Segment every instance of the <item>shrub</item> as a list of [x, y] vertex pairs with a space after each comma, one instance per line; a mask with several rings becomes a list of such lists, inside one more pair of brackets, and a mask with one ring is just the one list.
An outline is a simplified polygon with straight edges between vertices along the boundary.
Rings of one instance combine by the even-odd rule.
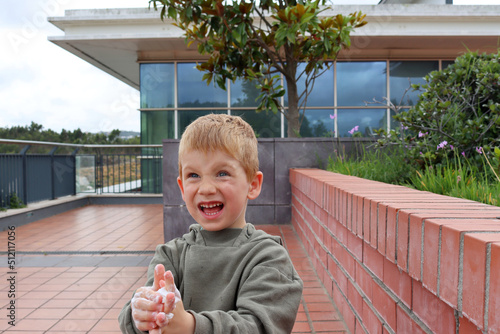
[[16, 193], [12, 193], [10, 197], [10, 206], [8, 206], [12, 209], [21, 208], [25, 208], [26, 206], [22, 201], [17, 195]]
[[412, 85], [413, 89], [422, 91], [415, 106], [394, 116], [401, 124], [401, 131], [391, 131], [391, 133], [381, 133], [382, 137], [378, 144], [397, 143], [407, 148], [407, 158], [423, 167], [426, 161], [432, 165], [441, 163], [447, 158], [452, 158], [452, 152], [456, 150], [473, 161], [477, 165], [481, 165], [482, 161], [474, 151], [482, 147], [483, 152], [494, 159], [493, 148], [500, 145], [500, 51], [496, 54], [478, 54], [474, 52], [469, 52], [457, 58], [454, 63], [439, 71], [433, 71], [425, 77], [427, 83], [420, 85]]

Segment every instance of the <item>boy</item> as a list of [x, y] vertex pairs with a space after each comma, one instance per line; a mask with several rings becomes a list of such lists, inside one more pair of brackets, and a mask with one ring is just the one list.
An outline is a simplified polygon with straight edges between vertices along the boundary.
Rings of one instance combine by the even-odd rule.
[[285, 249], [281, 246], [281, 239], [256, 229], [244, 220], [248, 199], [254, 199], [260, 194], [263, 176], [258, 169], [257, 141], [253, 129], [239, 117], [220, 114], [211, 114], [199, 118], [187, 127], [181, 139], [179, 149], [179, 171], [178, 184], [189, 212], [198, 224], [190, 227], [189, 233], [158, 247], [149, 267], [146, 286], [138, 289], [132, 300], [125, 305], [119, 317], [120, 327], [123, 333], [189, 333], [203, 334], [218, 333], [291, 333], [302, 294], [302, 282], [298, 276]]

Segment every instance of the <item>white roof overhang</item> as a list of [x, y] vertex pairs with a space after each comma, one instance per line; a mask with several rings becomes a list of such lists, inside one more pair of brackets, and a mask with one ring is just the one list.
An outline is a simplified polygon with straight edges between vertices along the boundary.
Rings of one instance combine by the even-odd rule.
[[[338, 5], [324, 15], [348, 14], [358, 10], [367, 15], [368, 24], [351, 35], [352, 42], [351, 49], [342, 51], [339, 60], [366, 60], [387, 59], [410, 60], [433, 59], [439, 58], [452, 59], [466, 51], [496, 52], [500, 46], [500, 6], [417, 5], [376, 5], [358, 6]], [[173, 61], [192, 61], [204, 59], [198, 53], [195, 44], [188, 48], [185, 43], [182, 30], [172, 25], [170, 21], [161, 22], [159, 12], [146, 9], [112, 9], [72, 10], [66, 11], [64, 17], [51, 17], [48, 21], [63, 31], [65, 35], [48, 37], [50, 41], [133, 87], [139, 89], [139, 63], [144, 62]]]

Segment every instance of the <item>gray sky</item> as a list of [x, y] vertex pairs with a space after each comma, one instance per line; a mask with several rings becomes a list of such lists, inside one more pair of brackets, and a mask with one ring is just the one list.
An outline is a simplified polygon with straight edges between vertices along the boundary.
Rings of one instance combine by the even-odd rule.
[[[65, 9], [148, 7], [148, 0], [33, 0], [27, 1], [3, 0], [0, 16], [0, 64], [0, 127], [9, 127], [17, 125], [28, 125], [33, 121], [55, 131], [80, 129], [91, 132], [108, 131], [114, 129], [140, 131], [139, 105], [139, 92], [66, 51], [47, 40], [48, 36], [63, 35], [61, 31], [47, 22], [47, 16], [63, 16]], [[461, 5], [500, 4], [500, 0], [454, 0], [454, 4]], [[333, 4], [377, 4], [379, 0], [353, 0], [349, 1], [333, 0]]]

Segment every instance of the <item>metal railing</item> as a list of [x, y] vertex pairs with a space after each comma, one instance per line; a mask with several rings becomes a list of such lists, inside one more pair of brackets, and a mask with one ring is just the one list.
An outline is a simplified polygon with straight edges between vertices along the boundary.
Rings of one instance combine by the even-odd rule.
[[[81, 193], [95, 193], [99, 194], [132, 192], [143, 193], [162, 193], [162, 145], [100, 145], [76, 144], [0, 139], [0, 144], [6, 144], [23, 146], [19, 153], [0, 153], [0, 207], [9, 207], [12, 196], [16, 196], [26, 204]], [[51, 152], [44, 154], [34, 153], [30, 155], [29, 150], [32, 146], [42, 146], [51, 147]], [[54, 153], [61, 147], [73, 149], [70, 154], [59, 155]], [[84, 154], [76, 154], [81, 150], [89, 151]], [[109, 153], [116, 150], [123, 151], [119, 153]]]

